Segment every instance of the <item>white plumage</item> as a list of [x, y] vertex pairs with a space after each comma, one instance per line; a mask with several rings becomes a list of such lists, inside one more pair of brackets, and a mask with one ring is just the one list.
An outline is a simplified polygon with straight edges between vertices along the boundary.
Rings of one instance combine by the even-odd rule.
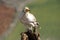
[[38, 21], [37, 23], [36, 19], [34, 15], [30, 13], [30, 9], [27, 7], [26, 6], [23, 12], [24, 14], [21, 15], [20, 20], [25, 26], [26, 24], [26, 28], [29, 30], [34, 30], [31, 28], [35, 27], [38, 27]]
[[27, 11], [25, 15], [26, 17], [28, 22], [35, 22], [36, 20], [36, 19], [33, 14], [32, 14], [28, 12]]

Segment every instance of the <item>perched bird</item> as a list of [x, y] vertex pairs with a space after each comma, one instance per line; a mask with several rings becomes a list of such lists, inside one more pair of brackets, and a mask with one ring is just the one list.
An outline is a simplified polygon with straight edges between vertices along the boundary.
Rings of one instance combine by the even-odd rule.
[[23, 10], [23, 12], [21, 14], [20, 18], [21, 24], [22, 22], [25, 26], [26, 25], [27, 30], [29, 30], [33, 31], [33, 28], [37, 28], [39, 24], [36, 19], [34, 15], [30, 13], [30, 9], [27, 7], [26, 6]]

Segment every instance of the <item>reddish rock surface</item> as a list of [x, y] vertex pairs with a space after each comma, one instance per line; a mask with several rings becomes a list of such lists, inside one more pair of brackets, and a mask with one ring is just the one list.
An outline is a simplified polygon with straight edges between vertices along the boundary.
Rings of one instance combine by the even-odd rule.
[[15, 13], [15, 8], [11, 7], [8, 7], [4, 4], [0, 4], [0, 35], [7, 31], [7, 30], [9, 27], [9, 26], [13, 20]]

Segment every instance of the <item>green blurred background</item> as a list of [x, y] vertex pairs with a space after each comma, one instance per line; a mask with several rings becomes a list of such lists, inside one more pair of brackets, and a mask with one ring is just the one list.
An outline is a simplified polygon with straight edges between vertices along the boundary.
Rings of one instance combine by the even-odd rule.
[[[40, 24], [41, 28], [42, 29], [39, 29], [41, 40], [60, 40], [60, 0], [35, 0], [35, 1], [27, 5], [29, 8], [30, 6], [31, 12], [31, 13], [35, 15]], [[7, 36], [9, 37], [6, 37], [6, 40], [20, 40], [20, 33], [24, 31], [25, 30], [23, 25], [18, 21], [16, 27], [15, 27], [10, 35]]]

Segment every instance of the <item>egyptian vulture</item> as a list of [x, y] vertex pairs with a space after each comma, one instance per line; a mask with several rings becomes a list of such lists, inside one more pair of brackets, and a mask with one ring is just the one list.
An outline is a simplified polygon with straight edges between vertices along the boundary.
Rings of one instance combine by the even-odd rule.
[[25, 25], [27, 30], [29, 30], [33, 31], [33, 28], [37, 28], [39, 24], [36, 19], [34, 15], [30, 13], [30, 9], [27, 7], [25, 7], [22, 12], [20, 16], [20, 19], [21, 23]]

